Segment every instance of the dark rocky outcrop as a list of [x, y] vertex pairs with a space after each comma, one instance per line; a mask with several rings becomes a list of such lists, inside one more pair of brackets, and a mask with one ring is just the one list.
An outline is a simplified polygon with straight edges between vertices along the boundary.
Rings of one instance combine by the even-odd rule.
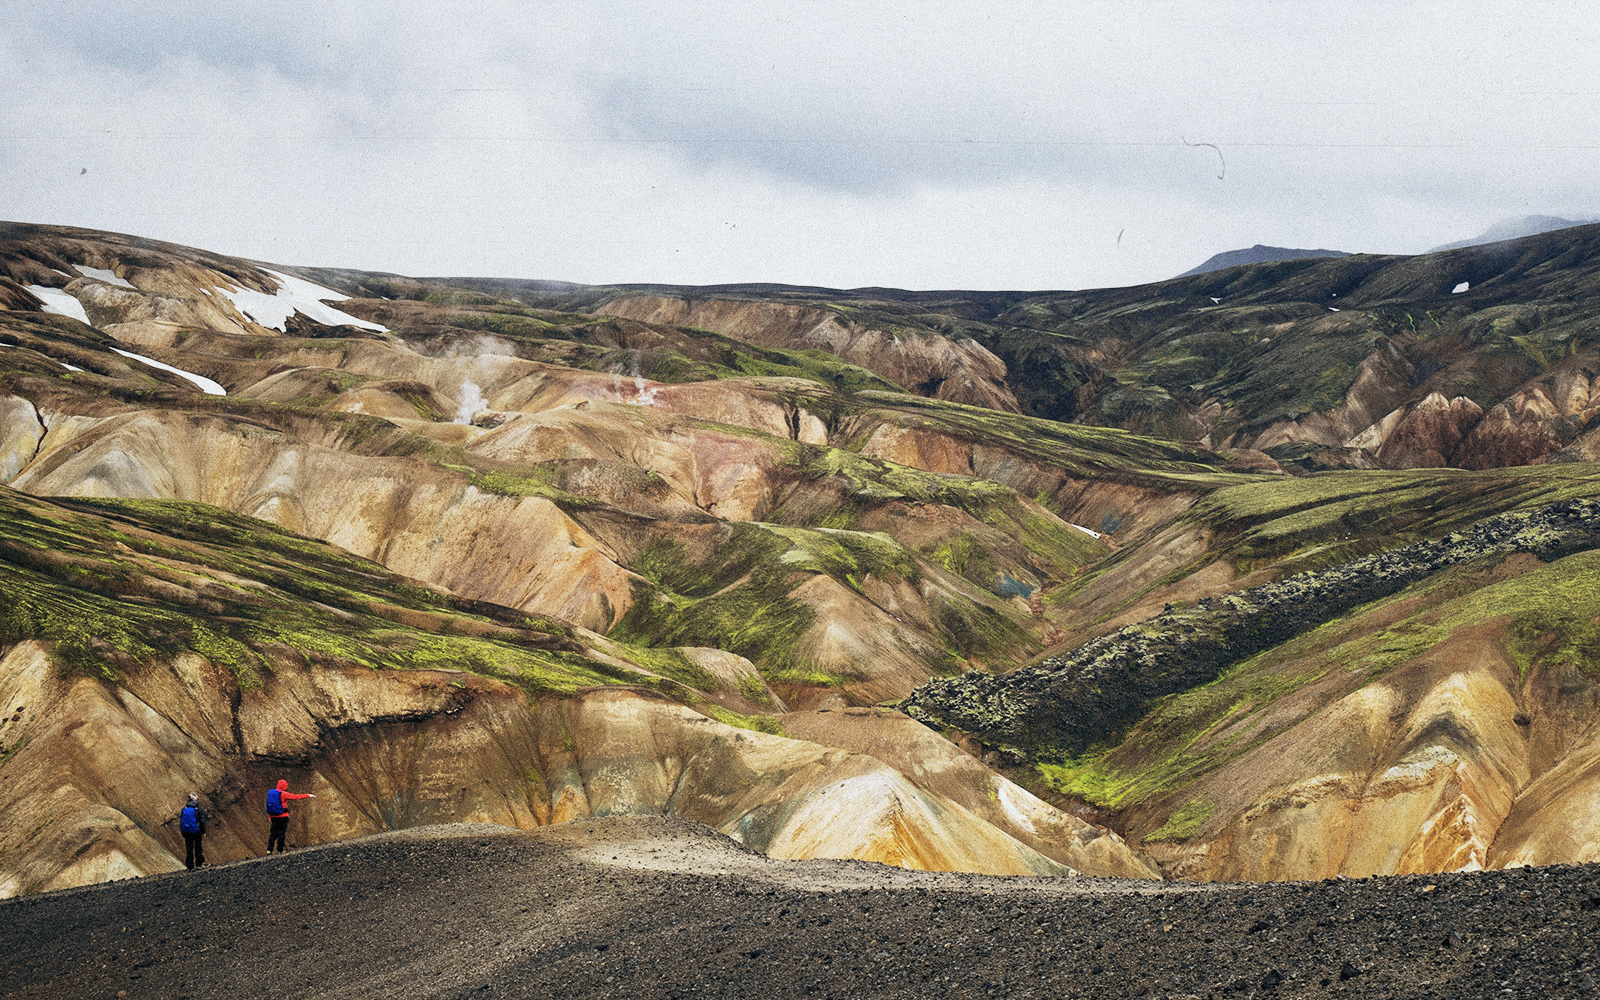
[[1324, 570], [1307, 572], [1217, 599], [1203, 599], [1195, 609], [1174, 610], [1087, 643], [1071, 653], [1002, 676], [969, 671], [958, 678], [933, 680], [914, 691], [901, 706], [909, 715], [931, 725], [950, 725], [971, 733], [987, 743], [1032, 758], [1062, 757], [1111, 741], [1141, 714], [1149, 700], [1212, 681], [1230, 664], [1274, 646], [1362, 605], [1395, 593], [1446, 568], [1482, 558], [1527, 551], [1547, 560], [1600, 546], [1600, 501], [1576, 500], [1496, 516], [1436, 540], [1409, 545]]

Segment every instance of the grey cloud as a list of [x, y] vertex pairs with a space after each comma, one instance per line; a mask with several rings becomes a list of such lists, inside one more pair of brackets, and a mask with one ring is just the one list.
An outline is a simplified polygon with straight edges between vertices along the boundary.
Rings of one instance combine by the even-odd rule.
[[316, 76], [320, 61], [314, 43], [293, 29], [296, 22], [284, 5], [231, 5], [224, 3], [133, 4], [96, 2], [92, 0], [29, 1], [2, 5], [11, 30], [29, 33], [36, 42], [61, 42], [93, 62], [133, 72], [149, 72], [168, 60], [192, 57], [215, 65], [241, 68], [260, 65], [272, 66], [290, 77], [306, 79]]
[[1521, 4], [1513, 21], [1489, 4], [826, 5], [566, 5], [502, 2], [457, 7], [414, 4], [165, 4], [155, 15], [98, 3], [0, 3], [12, 26], [0, 40], [1, 112], [15, 134], [0, 143], [5, 215], [145, 231], [279, 259], [431, 271], [491, 271], [582, 280], [781, 280], [838, 283], [1083, 285], [1164, 277], [1223, 249], [1257, 242], [1393, 251], [1421, 250], [1510, 214], [1592, 212], [1600, 49], [1575, 5]]

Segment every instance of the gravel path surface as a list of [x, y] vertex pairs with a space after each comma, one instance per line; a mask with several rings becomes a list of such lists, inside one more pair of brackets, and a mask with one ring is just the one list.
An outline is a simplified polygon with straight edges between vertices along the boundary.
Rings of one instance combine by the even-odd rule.
[[1491, 997], [1592, 998], [1600, 995], [1600, 866], [1299, 883], [1209, 885], [1097, 879], [1031, 879], [909, 872], [858, 862], [777, 862], [744, 850], [708, 828], [675, 819], [631, 818], [578, 822], [525, 834], [496, 827], [438, 827], [374, 837], [201, 870], [0, 902], [0, 996], [53, 998], [372, 997], [484, 998], [607, 997]]

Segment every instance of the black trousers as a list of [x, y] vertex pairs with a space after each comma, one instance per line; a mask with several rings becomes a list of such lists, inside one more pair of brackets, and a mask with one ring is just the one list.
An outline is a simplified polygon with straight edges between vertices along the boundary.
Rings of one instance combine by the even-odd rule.
[[285, 837], [289, 819], [288, 815], [271, 818], [271, 828], [267, 848], [267, 853], [271, 854], [275, 843], [279, 853], [283, 853], [285, 849]]
[[182, 834], [185, 840], [186, 852], [185, 864], [187, 869], [192, 869], [205, 865], [203, 846], [203, 833], [186, 833]]

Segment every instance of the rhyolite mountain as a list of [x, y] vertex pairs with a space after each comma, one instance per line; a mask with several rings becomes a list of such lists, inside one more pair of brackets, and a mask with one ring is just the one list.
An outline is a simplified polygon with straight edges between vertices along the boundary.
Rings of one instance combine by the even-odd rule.
[[[927, 869], [1216, 878], [1297, 878], [1599, 860], [1595, 554], [1582, 524], [1600, 490], [1600, 358], [1595, 345], [1600, 225], [1416, 258], [1359, 256], [1252, 264], [1136, 288], [1065, 292], [917, 292], [746, 285], [700, 289], [427, 278], [263, 264], [115, 233], [4, 223], [0, 254], [0, 894], [12, 895], [179, 867], [175, 809], [192, 788], [217, 815], [216, 856], [249, 857], [265, 844], [258, 792], [278, 775], [319, 793], [296, 835], [314, 842], [437, 822], [485, 821], [528, 827], [590, 815], [666, 812], [702, 822], [776, 858], [851, 857]], [[1177, 670], [1169, 650], [1205, 650]]]
[[1475, 237], [1445, 244], [1435, 247], [1428, 252], [1436, 252], [1509, 240], [1557, 230], [1595, 223], [1600, 220], [1593, 217], [1581, 219], [1570, 219], [1546, 215], [1530, 215], [1522, 217], [1503, 219], [1491, 226], [1483, 233]]
[[1347, 252], [1322, 249], [1296, 249], [1256, 244], [1249, 248], [1220, 252], [1193, 268], [1181, 273], [1177, 277], [1188, 277], [1236, 266], [1313, 258], [1336, 258], [1350, 256]]
[[[553, 290], [547, 284], [484, 279], [415, 280], [326, 270], [300, 272], [345, 293], [396, 300], [382, 309], [389, 327], [408, 335], [494, 333], [503, 349], [527, 358], [678, 383], [743, 374], [778, 374], [770, 345], [790, 352], [785, 373], [794, 373], [800, 351], [829, 369], [800, 375], [848, 390], [865, 388], [863, 369], [909, 394], [1095, 427], [1118, 428], [1209, 449], [1237, 469], [1298, 472], [1335, 468], [1492, 468], [1596, 457], [1591, 396], [1600, 365], [1592, 330], [1598, 319], [1600, 226], [1584, 225], [1521, 239], [1417, 257], [1367, 255], [1269, 262], [1134, 287], [1073, 292], [911, 292], [889, 289], [834, 290], [764, 285], [679, 288], [624, 286]], [[563, 331], [515, 329], [496, 302], [619, 319]], [[621, 319], [649, 324], [647, 335]]]

